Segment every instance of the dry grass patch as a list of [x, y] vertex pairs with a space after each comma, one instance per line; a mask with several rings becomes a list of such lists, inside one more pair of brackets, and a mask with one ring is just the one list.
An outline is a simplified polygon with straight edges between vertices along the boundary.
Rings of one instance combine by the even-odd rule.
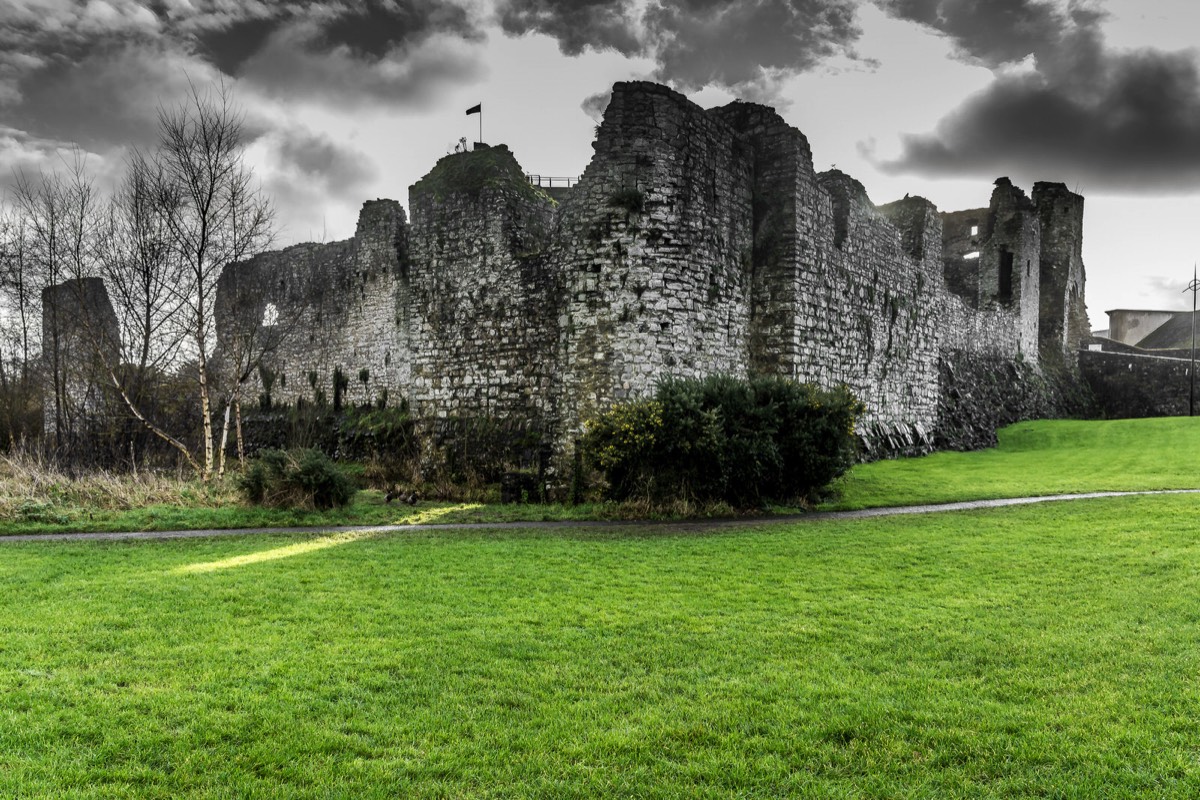
[[71, 474], [42, 460], [27, 456], [13, 457], [0, 457], [0, 522], [69, 522], [77, 513], [123, 511], [155, 505], [167, 505], [188, 508], [203, 508], [240, 503], [235, 491], [228, 482], [206, 483], [158, 473], [119, 474], [101, 470], [79, 475]]

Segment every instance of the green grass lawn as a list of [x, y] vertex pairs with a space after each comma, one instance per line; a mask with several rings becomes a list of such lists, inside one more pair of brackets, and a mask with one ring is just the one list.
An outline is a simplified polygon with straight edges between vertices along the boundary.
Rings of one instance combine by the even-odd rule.
[[1060, 420], [1019, 423], [999, 431], [999, 447], [975, 452], [942, 452], [919, 458], [890, 460], [855, 466], [836, 486], [840, 496], [822, 506], [826, 509], [846, 509], [1010, 497], [1106, 491], [1200, 488], [1200, 418], [1181, 417], [1133, 420], [1089, 421]]
[[152, 542], [0, 544], [0, 797], [345, 797], [1197, 797], [1200, 787], [1200, 501], [1188, 496], [1115, 499], [907, 518], [748, 526], [711, 533], [586, 531], [411, 533], [368, 537], [259, 537]]

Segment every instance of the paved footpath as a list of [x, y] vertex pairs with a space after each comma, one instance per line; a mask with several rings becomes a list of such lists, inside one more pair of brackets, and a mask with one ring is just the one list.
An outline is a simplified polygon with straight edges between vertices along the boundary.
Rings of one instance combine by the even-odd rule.
[[539, 521], [513, 522], [401, 524], [388, 525], [221, 529], [168, 531], [39, 534], [0, 536], [0, 543], [80, 541], [152, 540], [271, 534], [326, 534], [343, 532], [382, 533], [419, 531], [509, 529], [513, 530], [579, 528], [602, 529], [632, 529], [671, 531], [703, 531], [735, 526], [764, 525], [936, 513], [1113, 497], [1182, 494], [1199, 494], [1200, 489], [1083, 493], [866, 509], [850, 511], [811, 512], [807, 514], [676, 521]]

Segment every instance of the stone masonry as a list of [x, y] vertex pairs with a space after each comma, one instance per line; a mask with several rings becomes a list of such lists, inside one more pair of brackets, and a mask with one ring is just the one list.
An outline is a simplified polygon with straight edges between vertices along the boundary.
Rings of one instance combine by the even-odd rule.
[[916, 196], [876, 207], [861, 184], [842, 172], [815, 173], [807, 139], [769, 107], [741, 102], [706, 111], [663, 85], [617, 83], [583, 176], [560, 203], [528, 184], [515, 158], [502, 145], [446, 156], [409, 192], [409, 222], [399, 204], [386, 199], [365, 203], [356, 236], [346, 242], [298, 245], [226, 267], [218, 293], [218, 323], [222, 348], [266, 323], [287, 326], [268, 362], [277, 401], [331, 394], [334, 368], [350, 378], [349, 403], [406, 398], [421, 419], [479, 415], [520, 420], [542, 431], [563, 452], [589, 416], [617, 400], [648, 396], [662, 376], [777, 374], [830, 387], [846, 383], [868, 408], [861, 430], [868, 444], [899, 442], [918, 447], [931, 443], [941, 391], [939, 364], [950, 355], [965, 353], [1068, 366], [1086, 328], [1081, 251], [1083, 199], [1060, 184], [1038, 183], [1031, 198], [1004, 178], [997, 181], [988, 208], [945, 214]]

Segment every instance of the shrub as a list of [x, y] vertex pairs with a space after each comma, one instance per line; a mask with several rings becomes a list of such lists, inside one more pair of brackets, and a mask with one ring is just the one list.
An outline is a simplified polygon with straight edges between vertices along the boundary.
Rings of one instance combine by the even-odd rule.
[[239, 487], [251, 503], [281, 508], [301, 508], [322, 510], [348, 505], [357, 490], [348, 474], [318, 449], [289, 450], [267, 450], [251, 463], [238, 480]]
[[340, 418], [337, 427], [337, 456], [339, 460], [352, 460], [366, 462], [371, 465], [371, 473], [386, 484], [409, 479], [420, 452], [420, 445], [414, 421], [405, 405], [393, 408], [348, 409]]
[[863, 408], [847, 389], [828, 391], [778, 378], [735, 379], [722, 375], [702, 380], [667, 379], [659, 385], [654, 399], [618, 404], [589, 422], [583, 442], [590, 463], [604, 473], [614, 500], [642, 496], [658, 501], [681, 498], [700, 502], [723, 501], [742, 507], [811, 496], [854, 464], [858, 449], [853, 427]]

